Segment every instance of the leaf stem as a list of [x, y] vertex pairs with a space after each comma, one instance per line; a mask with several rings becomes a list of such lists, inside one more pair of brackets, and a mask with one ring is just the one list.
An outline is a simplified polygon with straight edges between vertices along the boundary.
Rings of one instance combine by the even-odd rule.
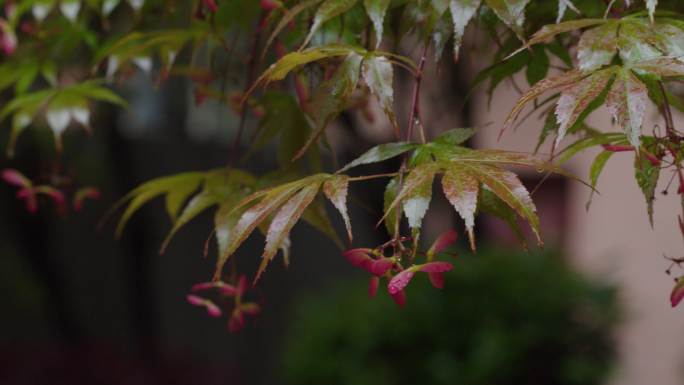
[[[412, 99], [411, 111], [409, 117], [408, 126], [406, 136], [406, 141], [411, 142], [413, 134], [413, 130], [417, 119], [420, 119], [420, 94], [423, 72], [426, 62], [427, 52], [429, 44], [425, 42], [415, 76], [415, 82]], [[420, 129], [422, 130], [422, 125], [420, 125]]]
[[354, 177], [350, 177], [348, 180], [351, 182], [362, 181], [376, 179], [396, 176], [399, 172], [395, 172], [393, 173], [389, 173], [370, 175]]

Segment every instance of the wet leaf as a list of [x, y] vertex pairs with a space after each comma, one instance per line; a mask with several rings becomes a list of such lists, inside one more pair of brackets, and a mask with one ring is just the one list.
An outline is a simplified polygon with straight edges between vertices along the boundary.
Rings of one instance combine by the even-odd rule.
[[347, 11], [357, 3], [357, 0], [325, 0], [316, 11], [310, 30], [301, 47], [305, 47], [309, 42], [315, 33], [321, 26], [325, 22]]
[[[289, 201], [291, 197], [304, 187], [310, 183], [318, 183], [319, 174], [296, 181], [292, 182], [264, 191], [252, 195], [257, 198], [248, 197], [247, 200], [260, 199], [260, 202], [246, 209], [233, 229], [233, 236], [224, 253], [218, 258], [214, 280], [219, 280], [221, 275], [223, 266], [227, 260], [257, 227], [284, 204]], [[233, 210], [239, 209], [244, 203], [239, 203]]]
[[304, 155], [307, 151], [323, 133], [328, 124], [337, 117], [340, 112], [346, 108], [349, 99], [356, 88], [358, 83], [363, 57], [356, 53], [352, 52], [346, 58], [331, 78], [321, 84], [315, 93], [310, 104], [310, 116], [313, 123], [313, 132], [305, 144], [294, 157], [294, 160], [298, 159]]
[[450, 0], [449, 7], [453, 23], [454, 49], [454, 60], [458, 60], [463, 37], [466, 27], [477, 11], [481, 4], [481, 0]]
[[477, 132], [477, 128], [457, 128], [455, 129], [449, 130], [441, 134], [436, 138], [435, 137], [434, 143], [446, 145], [460, 145], [464, 143], [469, 139], [474, 136]]
[[315, 182], [304, 187], [287, 201], [280, 209], [271, 222], [266, 238], [266, 244], [261, 263], [257, 272], [254, 282], [257, 282], [268, 264], [275, 255], [287, 237], [290, 231], [300, 218], [306, 208], [314, 199], [320, 187], [320, 182]]
[[484, 0], [488, 7], [490, 7], [503, 22], [516, 33], [520, 40], [524, 41], [524, 32], [523, 28], [525, 20], [525, 8], [529, 2], [529, 0]]
[[363, 53], [363, 50], [341, 45], [329, 45], [325, 46], [311, 48], [296, 52], [289, 53], [281, 58], [275, 63], [270, 66], [258, 79], [252, 88], [267, 83], [284, 79], [290, 72], [301, 66], [320, 60], [334, 57], [347, 56], [354, 52]]
[[351, 225], [347, 210], [347, 198], [349, 181], [349, 177], [345, 175], [337, 175], [327, 180], [323, 183], [323, 191], [326, 196], [340, 213], [344, 221], [349, 241], [351, 243], [353, 239]]
[[556, 107], [556, 115], [559, 125], [556, 143], [558, 145], [565, 135], [568, 129], [571, 128], [590, 105], [603, 91], [615, 73], [614, 67], [609, 68], [596, 72], [573, 85], [562, 92]]
[[592, 70], [610, 64], [617, 51], [618, 38], [617, 31], [620, 24], [616, 21], [611, 20], [595, 28], [585, 31], [582, 35], [578, 44], [577, 55], [580, 70]]
[[[606, 19], [578, 19], [580, 20], [575, 20], [552, 24], [544, 25], [541, 29], [534, 33], [527, 43], [508, 56], [509, 58], [524, 50], [525, 50], [534, 45], [551, 41], [551, 39], [560, 34], [588, 27], [606, 23]], [[562, 2], [564, 0], [558, 0]]]
[[517, 176], [512, 172], [486, 165], [475, 167], [468, 165], [469, 170], [499, 198], [518, 213], [518, 214], [527, 221], [535, 234], [540, 245], [542, 244], [540, 229], [539, 219], [536, 213], [536, 208], [527, 190]]
[[677, 77], [684, 76], [684, 62], [677, 58], [663, 57], [654, 59], [646, 60], [632, 64], [631, 68], [640, 73], [647, 73], [657, 75], [663, 77]]
[[[635, 159], [635, 178], [646, 200], [648, 217], [651, 225], [653, 228], [653, 206], [657, 184], [660, 173], [660, 168], [652, 163], [644, 153], [640, 152]], [[652, 140], [653, 138], [649, 137], [644, 139], [644, 147], [650, 151], [654, 148], [655, 144]]]
[[319, 3], [324, 0], [306, 0], [308, 1], [303, 1], [295, 5], [291, 8], [286, 10], [283, 16], [273, 30], [270, 35], [265, 45], [264, 51], [269, 47], [270, 47], [275, 38], [281, 33], [284, 28], [288, 26], [300, 13], [313, 6]]
[[394, 109], [394, 105], [393, 68], [391, 62], [386, 58], [382, 56], [370, 56], [364, 60], [362, 69], [364, 81], [371, 91], [377, 98], [380, 105], [394, 127], [398, 127]]
[[364, 5], [367, 13], [373, 24], [376, 36], [375, 48], [378, 48], [382, 40], [384, 19], [389, 5], [391, 1], [389, 0], [364, 0]]
[[399, 177], [395, 177], [390, 180], [385, 189], [383, 197], [383, 212], [385, 212], [387, 216], [384, 222], [387, 230], [390, 235], [394, 236], [398, 228], [398, 224], [399, 216], [397, 216], [396, 210], [388, 210], [396, 198], [399, 192], [400, 186]]
[[526, 77], [529, 85], [533, 85], [546, 77], [549, 69], [549, 59], [543, 47], [537, 46], [532, 49], [533, 53], [532, 52], [531, 60], [528, 65], [526, 71]]
[[572, 2], [571, 0], [558, 0], [558, 15], [556, 21], [556, 23], [560, 23], [562, 20], [568, 7], [569, 8], [571, 9], [575, 12], [579, 14], [580, 12], [577, 8]]
[[[432, 194], [432, 187], [434, 175], [437, 170], [431, 167], [427, 167], [426, 169], [418, 168], [408, 175], [406, 179], [406, 186], [412, 186], [415, 178], [422, 180], [414, 186], [406, 195], [403, 205], [403, 209], [404, 213], [408, 219], [409, 226], [414, 232], [421, 228], [423, 219], [428, 209]], [[420, 176], [413, 176], [413, 172], [419, 172]]]
[[372, 148], [339, 170], [338, 173], [343, 172], [360, 165], [376, 163], [392, 158], [412, 150], [419, 146], [413, 143], [398, 142], [396, 143], [389, 143], [376, 146]]
[[648, 99], [648, 91], [646, 85], [641, 82], [630, 70], [623, 68], [616, 72], [616, 78], [607, 96], [606, 105], [608, 109], [618, 125], [622, 127], [631, 144], [637, 148], [640, 144], [641, 129], [646, 108], [646, 103]]
[[604, 151], [598, 154], [592, 163], [590, 170], [590, 182], [593, 189], [591, 192], [590, 197], [586, 205], [587, 210], [590, 206], [596, 190], [595, 189], [599, 178], [607, 162], [615, 153], [611, 151]]
[[505, 121], [501, 130], [500, 136], [508, 129], [512, 127], [519, 115], [527, 104], [540, 96], [546, 92], [554, 89], [567, 87], [576, 83], [588, 75], [587, 73], [581, 71], [573, 70], [574, 71], [569, 71], [561, 75], [549, 77], [538, 82], [521, 96], [512, 109]]
[[442, 183], [444, 194], [464, 221], [471, 249], [475, 251], [474, 221], [474, 217], [477, 207], [477, 201], [479, 189], [479, 182], [472, 174], [465, 172], [460, 172], [453, 170], [447, 170], [443, 176]]

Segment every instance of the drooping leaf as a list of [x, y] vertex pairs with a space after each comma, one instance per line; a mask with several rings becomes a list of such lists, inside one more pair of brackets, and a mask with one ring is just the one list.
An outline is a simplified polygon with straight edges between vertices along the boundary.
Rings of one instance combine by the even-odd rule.
[[447, 170], [442, 179], [442, 183], [444, 194], [464, 221], [471, 249], [475, 251], [474, 221], [474, 217], [477, 207], [477, 201], [480, 182], [468, 172], [457, 172], [453, 170]]
[[450, 0], [449, 7], [453, 23], [454, 49], [454, 60], [458, 60], [462, 40], [466, 27], [475, 14], [481, 3], [481, 0]]
[[230, 242], [234, 228], [238, 222], [242, 214], [242, 210], [233, 210], [233, 202], [229, 201], [221, 204], [214, 217], [214, 222], [215, 234], [217, 245], [217, 255], [220, 256], [224, 254]]
[[313, 123], [313, 132], [305, 144], [294, 157], [294, 160], [299, 159], [322, 134], [329, 123], [336, 118], [339, 113], [347, 106], [348, 101], [358, 84], [363, 57], [355, 52], [350, 52], [331, 78], [321, 84], [314, 95], [310, 105], [310, 116]]
[[439, 62], [441, 59], [445, 48], [447, 43], [451, 38], [453, 34], [452, 27], [452, 23], [448, 21], [444, 18], [439, 18], [435, 24], [432, 30], [432, 41], [433, 45], [434, 57], [435, 62]]
[[253, 90], [256, 86], [270, 82], [284, 79], [290, 72], [299, 67], [313, 62], [328, 58], [343, 56], [347, 56], [353, 53], [363, 53], [364, 51], [358, 48], [340, 45], [326, 45], [328, 46], [315, 47], [287, 54], [281, 58], [275, 63], [270, 66], [257, 80], [252, 87]]
[[604, 90], [611, 79], [614, 76], [615, 70], [614, 66], [609, 68], [602, 70], [596, 72], [573, 85], [562, 92], [557, 104], [556, 111], [556, 115], [559, 125], [556, 143], [558, 145], [565, 135], [568, 129], [574, 125], [582, 114], [589, 106]]
[[209, 192], [204, 191], [192, 197], [184, 208], [179, 217], [175, 220], [172, 228], [161, 245], [160, 253], [164, 253], [174, 235], [186, 224], [191, 220], [210, 207], [218, 204], [221, 202], [221, 198]]
[[556, 21], [556, 23], [560, 23], [562, 20], [568, 7], [577, 13], [580, 13], [576, 6], [573, 4], [571, 0], [558, 0], [558, 13]]
[[325, 181], [323, 185], [323, 192], [339, 212], [343, 219], [346, 228], [349, 241], [351, 243], [353, 239], [351, 225], [347, 210], [347, 199], [349, 179], [346, 175], [335, 175], [335, 176]]
[[525, 19], [525, 8], [529, 2], [529, 0], [485, 0], [485, 2], [507, 26], [512, 29], [521, 40], [524, 41], [524, 32], [523, 27]]
[[[432, 195], [432, 187], [434, 175], [437, 170], [431, 167], [419, 171], [421, 175], [416, 177], [421, 180], [411, 191], [407, 193], [403, 205], [403, 209], [404, 213], [408, 219], [409, 227], [415, 232], [421, 228], [422, 221], [427, 211]], [[412, 172], [406, 178], [406, 186], [410, 186], [413, 182]]]
[[286, 26], [296, 18], [296, 16], [305, 10], [319, 3], [324, 0], [307, 0], [299, 3], [295, 5], [291, 8], [285, 11], [283, 16], [278, 23], [271, 33], [265, 45], [264, 50], [266, 50], [271, 45], [274, 40]]
[[478, 211], [491, 215], [502, 220], [507, 223], [507, 224], [524, 247], [527, 248], [527, 243], [518, 223], [517, 219], [517, 215], [515, 211], [503, 201], [486, 186], [484, 186], [480, 191], [480, 195], [478, 199]]
[[534, 153], [536, 154], [549, 136], [553, 133], [558, 133], [558, 123], [553, 109], [550, 109], [547, 114], [535, 148]]
[[469, 165], [465, 167], [485, 185], [498, 197], [517, 212], [523, 218], [527, 221], [535, 234], [540, 245], [543, 244], [540, 233], [540, 228], [539, 219], [536, 213], [536, 208], [527, 190], [517, 176], [512, 172], [491, 166], [487, 165], [482, 165], [475, 167]]
[[603, 24], [588, 30], [583, 33], [578, 44], [577, 51], [577, 58], [579, 62], [579, 70], [593, 70], [601, 67], [610, 64], [617, 51], [618, 39], [617, 31], [620, 24], [616, 21], [611, 20]]
[[[660, 167], [653, 164], [643, 152], [640, 152], [635, 159], [635, 178], [645, 198], [647, 206], [647, 210], [650, 224], [653, 226], [653, 204], [654, 204], [656, 188], [660, 173]], [[644, 146], [647, 151], [652, 151], [655, 144], [651, 137], [644, 137]]]
[[[257, 199], [261, 199], [259, 203], [249, 208], [243, 213], [238, 222], [233, 229], [233, 236], [224, 253], [218, 258], [214, 280], [219, 280], [222, 272], [223, 266], [227, 260], [257, 227], [287, 201], [298, 191], [311, 182], [316, 183], [316, 178], [321, 178], [317, 174], [303, 179], [285, 184], [266, 191], [253, 194]], [[235, 210], [240, 208], [244, 203], [236, 205]]]
[[502, 135], [507, 129], [511, 128], [527, 103], [528, 103], [550, 90], [558, 88], [566, 87], [575, 83], [588, 75], [582, 71], [572, 70], [560, 75], [547, 78], [538, 82], [521, 96], [512, 109], [505, 121], [501, 130], [500, 135]]
[[376, 36], [375, 47], [377, 49], [381, 42], [383, 34], [383, 28], [384, 20], [386, 12], [391, 0], [364, 0], [364, 5], [367, 13], [373, 24]]
[[189, 184], [198, 185], [203, 177], [203, 173], [190, 172], [192, 173], [184, 173], [152, 180], [145, 183], [133, 190], [119, 201], [115, 207], [116, 208], [130, 200], [129, 204], [119, 220], [116, 231], [116, 236], [120, 237], [126, 224], [132, 215], [142, 206], [146, 203], [155, 198], [178, 188], [182, 188]]
[[592, 163], [590, 170], [590, 182], [592, 187], [595, 188], [591, 192], [590, 197], [586, 205], [587, 209], [590, 207], [595, 191], [596, 186], [599, 178], [607, 162], [615, 153], [611, 151], [604, 151], [598, 154]]
[[380, 105], [394, 127], [398, 127], [394, 109], [394, 105], [393, 68], [391, 62], [386, 58], [382, 56], [369, 56], [363, 62], [362, 70], [364, 81], [372, 93], [375, 94]]
[[399, 177], [393, 177], [387, 185], [384, 192], [383, 197], [383, 212], [387, 213], [387, 216], [384, 222], [387, 230], [390, 235], [394, 236], [398, 228], [398, 223], [399, 217], [397, 214], [396, 210], [388, 210], [396, 198], [399, 192], [400, 186]]
[[622, 68], [616, 72], [616, 78], [607, 96], [606, 105], [615, 120], [623, 129], [631, 144], [638, 148], [640, 144], [641, 128], [644, 118], [648, 96], [647, 87], [628, 69]]
[[273, 219], [269, 227], [266, 239], [266, 244], [261, 263], [258, 270], [254, 282], [258, 281], [261, 275], [270, 261], [275, 255], [287, 237], [290, 231], [299, 219], [308, 205], [312, 202], [318, 192], [321, 182], [317, 181], [304, 187], [287, 201], [278, 212]]
[[302, 216], [302, 220], [326, 236], [336, 244], [339, 248], [343, 248], [343, 245], [332, 224], [326, 210], [324, 200], [317, 197], [305, 210]]
[[357, 3], [357, 0], [325, 0], [318, 8], [315, 15], [309, 32], [302, 46], [305, 47], [323, 23], [347, 11]]
[[531, 59], [527, 67], [526, 72], [526, 77], [529, 85], [533, 85], [546, 77], [550, 66], [549, 59], [546, 53], [544, 48], [540, 46], [537, 46], [532, 49], [532, 54]]
[[[515, 55], [520, 52], [527, 49], [533, 45], [550, 41], [551, 39], [560, 34], [596, 25], [605, 23], [606, 19], [578, 19], [580, 20], [575, 20], [552, 24], [544, 25], [541, 29], [534, 33], [527, 43], [508, 56], [508, 58]], [[564, 0], [558, 0], [562, 2]]]
[[429, 198], [426, 202], [425, 191], [429, 182], [430, 188], [435, 174], [439, 168], [439, 165], [435, 163], [426, 163], [416, 167], [411, 170], [401, 186], [399, 192], [388, 208], [385, 209], [385, 213], [381, 221], [384, 220], [399, 203], [416, 195], [416, 201], [407, 207], [404, 207], [404, 211], [410, 222], [410, 228], [415, 229], [419, 227], [426, 210], [429, 203]]
[[172, 190], [170, 190], [166, 196], [166, 207], [167, 213], [172, 221], [176, 220], [181, 209], [188, 198], [199, 186], [200, 179], [178, 186]]
[[392, 158], [412, 150], [419, 146], [413, 143], [399, 142], [393, 143], [382, 144], [372, 148], [348, 164], [337, 172], [340, 173], [360, 165], [376, 163]]

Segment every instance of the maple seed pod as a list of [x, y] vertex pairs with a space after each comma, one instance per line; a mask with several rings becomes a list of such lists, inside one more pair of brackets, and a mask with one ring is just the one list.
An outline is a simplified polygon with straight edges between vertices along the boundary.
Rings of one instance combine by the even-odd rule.
[[412, 269], [406, 269], [393, 277], [390, 281], [388, 285], [388, 291], [390, 295], [394, 295], [402, 291], [406, 287], [413, 277], [415, 273]]
[[605, 151], [616, 152], [623, 152], [634, 151], [634, 147], [629, 145], [613, 145], [603, 144], [602, 146]]
[[684, 277], [680, 277], [677, 281], [677, 283], [672, 291], [670, 299], [672, 307], [676, 307], [684, 298]]
[[394, 294], [390, 294], [392, 298], [400, 307], [400, 308], [404, 308], [406, 304], [406, 296], [404, 291], [402, 290], [403, 291], [399, 291]]
[[368, 293], [370, 298], [374, 298], [377, 293], [378, 288], [380, 280], [378, 276], [374, 276], [370, 278], [369, 283], [369, 288]]
[[0, 175], [3, 180], [7, 183], [19, 187], [31, 187], [31, 181], [18, 171], [14, 169], [4, 169]]
[[371, 272], [377, 276], [383, 275], [393, 267], [395, 261], [391, 258], [382, 258], [377, 260], [373, 261], [371, 268]]
[[367, 265], [369, 261], [372, 261], [369, 255], [371, 250], [366, 248], [357, 248], [355, 249], [351, 249], [344, 252], [343, 254], [351, 264], [357, 267], [363, 267]]

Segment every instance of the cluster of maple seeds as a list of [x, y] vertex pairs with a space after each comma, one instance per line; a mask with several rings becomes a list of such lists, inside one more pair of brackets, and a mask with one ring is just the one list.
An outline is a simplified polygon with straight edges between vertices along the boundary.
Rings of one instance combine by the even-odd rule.
[[[68, 211], [68, 207], [66, 195], [63, 191], [49, 184], [36, 184], [17, 170], [13, 169], [5, 169], [0, 173], [0, 177], [5, 183], [18, 188], [16, 198], [24, 202], [26, 206], [26, 210], [31, 214], [35, 214], [38, 210], [38, 202], [40, 196], [45, 196], [53, 201], [58, 211], [61, 215], [65, 215]], [[83, 209], [85, 200], [90, 199], [99, 199], [101, 195], [99, 190], [93, 187], [87, 186], [78, 189], [73, 195], [72, 204], [74, 211], [79, 212]]]
[[[224, 312], [216, 302], [228, 305], [232, 301], [234, 305], [230, 314], [228, 322], [228, 330], [231, 332], [236, 332], [242, 329], [246, 323], [246, 316], [255, 316], [259, 314], [261, 310], [260, 305], [254, 302], [244, 302], [244, 295], [248, 292], [250, 287], [246, 275], [241, 275], [235, 284], [231, 284], [221, 281], [214, 281], [195, 284], [191, 289], [192, 293], [186, 296], [186, 300], [192, 305], [205, 308], [209, 317], [218, 318], [222, 316]], [[217, 300], [210, 299], [196, 294], [204, 292], [213, 293]]]
[[[388, 281], [387, 288], [389, 294], [398, 305], [402, 307], [406, 305], [406, 296], [404, 290], [417, 271], [427, 273], [430, 281], [433, 286], [440, 289], [444, 287], [444, 280], [443, 273], [450, 271], [453, 267], [452, 263], [440, 261], [432, 261], [435, 255], [442, 252], [457, 240], [457, 232], [449, 230], [438, 237], [428, 251], [424, 253], [427, 263], [419, 264], [412, 264], [414, 257], [417, 253], [411, 249], [403, 247], [403, 242], [411, 241], [411, 237], [404, 237], [393, 240], [373, 249], [365, 248], [356, 248], [345, 251], [344, 255], [352, 265], [363, 269], [372, 274], [369, 283], [369, 296], [374, 297], [377, 293], [381, 278], [385, 277]], [[412, 263], [410, 267], [403, 267], [402, 262], [405, 254], [409, 254], [407, 259]], [[385, 256], [385, 250], [393, 245], [394, 253], [389, 257]]]

